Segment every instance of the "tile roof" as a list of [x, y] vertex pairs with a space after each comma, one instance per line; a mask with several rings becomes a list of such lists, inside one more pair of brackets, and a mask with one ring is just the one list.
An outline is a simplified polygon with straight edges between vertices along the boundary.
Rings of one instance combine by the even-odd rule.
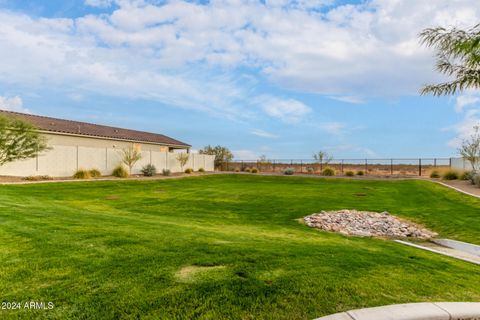
[[0, 115], [18, 118], [26, 121], [30, 123], [38, 129], [42, 131], [49, 131], [47, 132], [81, 135], [85, 136], [134, 141], [148, 143], [162, 144], [176, 146], [189, 147], [191, 146], [187, 144], [164, 135], [140, 131], [94, 124], [54, 118], [2, 110], [0, 110]]

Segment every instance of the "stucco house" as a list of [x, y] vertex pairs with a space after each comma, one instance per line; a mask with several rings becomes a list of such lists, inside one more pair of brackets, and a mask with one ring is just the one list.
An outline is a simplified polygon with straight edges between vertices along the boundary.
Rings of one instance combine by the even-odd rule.
[[[142, 158], [134, 168], [134, 173], [139, 173], [142, 166], [148, 163], [154, 164], [160, 170], [167, 168], [174, 172], [181, 170], [177, 162], [175, 152], [190, 152], [191, 145], [167, 136], [160, 134], [95, 124], [8, 111], [0, 110], [0, 116], [15, 117], [29, 122], [34, 126], [47, 138], [50, 150], [35, 158], [7, 164], [0, 168], [0, 175], [10, 175], [21, 176], [34, 175], [71, 176], [75, 170], [82, 168], [86, 169], [95, 168], [99, 170], [104, 174], [110, 174], [112, 169], [120, 163], [121, 158], [120, 151], [125, 148], [132, 147], [136, 148], [142, 152]], [[206, 170], [213, 169], [213, 161], [210, 156], [191, 154], [189, 162], [186, 166], [195, 169], [202, 167]]]

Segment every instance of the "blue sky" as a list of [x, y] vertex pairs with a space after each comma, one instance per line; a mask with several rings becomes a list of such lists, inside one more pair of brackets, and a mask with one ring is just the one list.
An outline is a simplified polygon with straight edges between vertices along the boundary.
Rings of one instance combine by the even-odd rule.
[[419, 96], [418, 91], [423, 84], [446, 80], [434, 71], [434, 51], [419, 45], [417, 35], [425, 26], [446, 26], [471, 27], [480, 21], [480, 9], [475, 0], [424, 0], [336, 1], [332, 0], [216, 1], [207, 2], [110, 0], [62, 1], [20, 1], [0, 0], [0, 108], [163, 133], [189, 143], [197, 150], [207, 144], [228, 146], [239, 159], [254, 159], [261, 155], [271, 158], [310, 158], [314, 151], [326, 150], [337, 158], [446, 157], [455, 155], [458, 142], [470, 133], [480, 116], [480, 93], [469, 90], [453, 97]]

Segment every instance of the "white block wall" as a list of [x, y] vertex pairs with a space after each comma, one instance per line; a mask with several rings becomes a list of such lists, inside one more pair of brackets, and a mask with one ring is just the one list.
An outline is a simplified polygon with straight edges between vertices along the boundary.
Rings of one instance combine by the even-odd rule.
[[[52, 177], [65, 177], [72, 176], [77, 169], [97, 169], [101, 171], [102, 175], [110, 175], [113, 169], [120, 164], [122, 156], [122, 150], [117, 148], [86, 147], [84, 146], [58, 146], [52, 146], [52, 149], [43, 154], [31, 159], [9, 163], [0, 167], [0, 175], [9, 176], [19, 176], [48, 175]], [[132, 174], [140, 174], [143, 166], [150, 163], [155, 165], [158, 173], [161, 173], [162, 169], [169, 169], [173, 172], [181, 172], [181, 166], [176, 158], [178, 154], [174, 153], [153, 151], [142, 151], [142, 159], [138, 161], [132, 170]], [[190, 154], [189, 160], [183, 169], [190, 168], [197, 172], [199, 168], [203, 168], [207, 171], [214, 171], [214, 156], [195, 154]]]

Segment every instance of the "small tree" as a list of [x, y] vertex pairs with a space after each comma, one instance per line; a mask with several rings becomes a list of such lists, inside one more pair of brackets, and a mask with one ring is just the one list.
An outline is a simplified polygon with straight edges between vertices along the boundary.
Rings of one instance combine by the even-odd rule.
[[47, 145], [46, 138], [39, 134], [31, 124], [19, 119], [0, 116], [0, 166], [13, 161], [26, 159], [35, 157], [38, 153], [50, 149]]
[[183, 171], [183, 169], [187, 162], [188, 162], [189, 158], [189, 154], [187, 153], [179, 153], [176, 157], [177, 161], [179, 161], [181, 168], [182, 173]]
[[326, 152], [324, 151], [320, 151], [318, 152], [313, 154], [313, 157], [316, 162], [322, 164], [328, 165], [333, 158], [333, 157]]
[[214, 147], [213, 147], [209, 145], [198, 151], [200, 154], [213, 155], [215, 156], [214, 162], [215, 168], [217, 168], [221, 166], [223, 162], [231, 161], [234, 157], [232, 153], [228, 148], [218, 145]]
[[129, 173], [130, 175], [133, 167], [142, 157], [141, 152], [136, 148], [130, 147], [122, 150], [122, 163], [126, 165], [129, 169]]
[[474, 172], [478, 172], [480, 169], [480, 126], [478, 125], [474, 127], [474, 133], [468, 139], [464, 139], [459, 149], [458, 150], [463, 159], [469, 161]]

